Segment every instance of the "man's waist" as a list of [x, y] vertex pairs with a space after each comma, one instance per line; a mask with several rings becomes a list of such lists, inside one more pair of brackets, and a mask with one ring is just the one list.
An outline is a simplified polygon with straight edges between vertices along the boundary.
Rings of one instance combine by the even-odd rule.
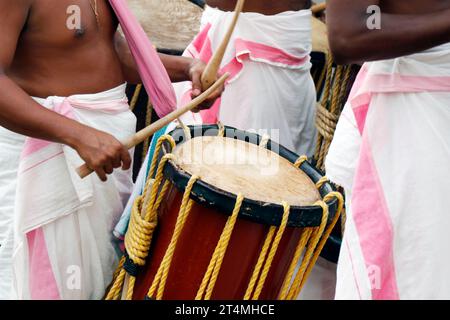
[[101, 92], [89, 94], [75, 94], [67, 97], [57, 96], [50, 96], [46, 98], [32, 97], [36, 102], [48, 108], [53, 108], [66, 102], [72, 107], [76, 109], [96, 110], [104, 112], [110, 112], [112, 113], [128, 111], [128, 100], [126, 94], [126, 82], [114, 88]]

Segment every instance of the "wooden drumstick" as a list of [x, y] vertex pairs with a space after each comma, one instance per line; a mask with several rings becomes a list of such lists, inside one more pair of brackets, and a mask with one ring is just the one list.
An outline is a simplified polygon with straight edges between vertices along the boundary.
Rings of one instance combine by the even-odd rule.
[[311, 6], [311, 10], [314, 15], [315, 15], [325, 10], [326, 10], [326, 3], [324, 2], [325, 3], [318, 4]]
[[214, 82], [216, 80], [219, 69], [232, 35], [236, 26], [239, 16], [243, 9], [244, 3], [245, 5], [245, 0], [238, 0], [236, 4], [234, 16], [232, 21], [222, 42], [215, 52], [204, 71], [201, 78], [201, 81], [203, 89], [204, 90], [208, 89]]
[[[225, 73], [209, 88], [185, 106], [176, 110], [145, 128], [141, 130], [134, 135], [128, 138], [122, 142], [124, 146], [128, 149], [130, 149], [141, 143], [154, 134], [154, 133], [178, 118], [189, 111], [193, 110], [195, 108], [203, 102], [215, 91], [221, 87], [229, 76], [229, 73]], [[76, 169], [76, 171], [81, 178], [84, 178], [94, 172], [94, 171], [85, 164]]]

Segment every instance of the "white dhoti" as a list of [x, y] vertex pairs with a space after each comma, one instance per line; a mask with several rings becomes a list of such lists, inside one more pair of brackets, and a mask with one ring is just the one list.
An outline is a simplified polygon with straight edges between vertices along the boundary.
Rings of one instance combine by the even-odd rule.
[[[267, 134], [287, 148], [299, 154], [313, 155], [316, 140], [315, 117], [315, 109], [316, 95], [314, 83], [310, 74], [310, 55], [312, 46], [311, 27], [311, 10], [291, 11], [269, 16], [257, 13], [242, 13], [225, 54], [220, 72], [229, 72], [231, 76], [227, 81], [223, 95], [210, 110], [201, 111], [201, 116], [191, 113], [191, 119], [182, 118], [188, 123], [194, 122], [213, 123], [220, 121], [224, 124], [243, 130], [252, 130], [262, 134]], [[184, 55], [208, 62], [222, 41], [233, 16], [233, 12], [225, 12], [207, 7], [203, 14], [201, 31], [186, 50]], [[190, 99], [191, 83], [174, 84], [179, 106], [185, 105]]]
[[14, 202], [16, 191], [18, 165], [25, 137], [14, 133], [2, 127], [0, 127], [0, 210], [0, 300], [3, 300], [12, 298], [12, 281], [13, 276], [12, 267], [12, 261], [14, 233], [13, 219], [14, 217]]
[[[119, 219], [132, 188], [131, 170], [126, 171], [118, 170], [104, 183], [94, 174], [82, 180], [78, 177], [74, 169], [83, 162], [76, 152], [69, 147], [40, 140], [27, 138], [21, 151], [17, 150], [15, 156], [21, 160], [14, 164], [18, 166], [17, 187], [14, 209], [15, 240], [14, 247], [14, 285], [15, 297], [21, 299], [99, 299], [103, 297], [105, 289], [110, 282], [118, 259], [111, 241], [112, 230]], [[128, 106], [124, 85], [99, 94], [75, 95], [67, 98], [57, 97], [35, 100], [50, 109], [95, 128], [112, 134], [119, 139], [123, 139], [135, 133], [136, 119]]]
[[361, 70], [339, 123], [326, 161], [327, 175], [333, 181], [345, 187], [347, 199], [347, 222], [338, 266], [336, 299], [450, 299], [450, 278], [448, 271], [450, 255], [447, 245], [450, 241], [450, 211], [446, 204], [447, 186], [450, 176], [450, 43], [424, 52], [396, 59], [367, 63]]

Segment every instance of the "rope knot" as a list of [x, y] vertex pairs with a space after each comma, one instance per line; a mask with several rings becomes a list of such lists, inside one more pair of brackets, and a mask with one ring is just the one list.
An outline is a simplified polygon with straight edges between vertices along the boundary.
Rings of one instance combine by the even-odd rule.
[[328, 110], [322, 105], [318, 102], [317, 104], [316, 125], [319, 132], [324, 138], [331, 141], [333, 138], [336, 128], [339, 117]]
[[125, 245], [127, 254], [132, 262], [138, 266], [143, 266], [147, 257], [149, 251], [153, 233], [157, 225], [157, 221], [156, 217], [151, 221], [147, 221], [142, 217], [141, 213], [144, 196], [140, 196], [135, 201], [133, 205], [129, 227], [125, 237]]

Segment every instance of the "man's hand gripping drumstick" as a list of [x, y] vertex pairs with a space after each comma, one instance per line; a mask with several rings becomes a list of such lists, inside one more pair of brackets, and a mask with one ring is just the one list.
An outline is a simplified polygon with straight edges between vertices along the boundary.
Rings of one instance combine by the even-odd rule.
[[[178, 118], [182, 115], [192, 110], [208, 99], [208, 97], [221, 87], [223, 86], [226, 80], [230, 75], [227, 73], [220, 77], [217, 81], [205, 91], [185, 106], [174, 111], [165, 117], [159, 120], [147, 127], [138, 132], [134, 135], [122, 142], [123, 146], [127, 149], [131, 149], [149, 137], [162, 128]], [[85, 178], [95, 171], [85, 164], [76, 169], [78, 174], [81, 178]]]

